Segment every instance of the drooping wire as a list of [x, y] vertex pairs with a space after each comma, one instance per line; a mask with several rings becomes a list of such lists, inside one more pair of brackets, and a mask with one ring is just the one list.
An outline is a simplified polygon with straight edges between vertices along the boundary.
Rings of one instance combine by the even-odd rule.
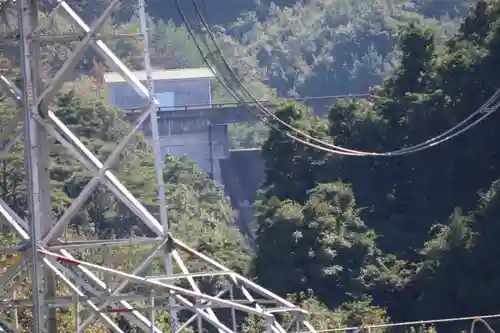
[[[416, 145], [391, 152], [383, 153], [374, 153], [357, 151], [335, 146], [318, 139], [313, 138], [306, 134], [292, 127], [293, 130], [306, 137], [335, 148], [339, 148], [342, 150], [328, 149], [308, 142], [283, 131], [272, 124], [260, 114], [255, 113], [250, 105], [245, 101], [231, 88], [227, 84], [213, 69], [197, 40], [196, 36], [190, 26], [178, 0], [176, 0], [176, 7], [188, 31], [203, 59], [221, 84], [231, 95], [264, 123], [273, 129], [283, 133], [289, 137], [311, 147], [320, 149], [328, 152], [353, 156], [392, 156], [408, 154], [427, 149], [449, 140], [463, 133], [479, 123], [500, 107], [500, 101], [493, 104], [500, 96], [500, 89], [496, 91], [492, 97], [479, 108], [460, 123], [445, 132], [426, 141]], [[472, 320], [470, 333], [474, 333], [476, 323], [480, 322], [487, 328], [490, 333], [496, 333], [484, 319], [500, 318], [500, 314], [497, 315], [493, 315], [470, 317], [453, 318], [423, 321], [406, 322], [378, 325], [372, 325], [365, 327], [354, 327], [327, 329], [315, 331], [314, 333], [325, 333], [345, 331], [359, 331], [365, 328], [379, 328], [429, 324], [468, 320]], [[270, 112], [257, 100], [249, 93], [249, 94], [256, 105], [268, 116], [270, 116], [287, 127], [289, 125]], [[480, 113], [485, 113], [480, 118], [457, 132], [452, 133], [466, 124], [470, 120]], [[207, 24], [202, 22], [207, 32], [210, 31]], [[233, 71], [224, 59], [230, 71], [237, 77]], [[248, 92], [239, 79], [243, 90]], [[213, 38], [215, 46], [220, 50], [214, 38]], [[309, 331], [303, 331], [299, 333], [312, 333]], [[193, 5], [197, 6], [196, 1], [193, 0]], [[196, 14], [200, 14], [199, 8]], [[220, 55], [224, 58], [221, 50]]]
[[462, 317], [447, 318], [441, 319], [427, 320], [413, 321], [371, 325], [352, 327], [344, 327], [328, 329], [318, 330], [314, 332], [310, 331], [301, 331], [297, 333], [323, 333], [346, 332], [351, 332], [355, 333], [360, 332], [364, 330], [368, 330], [388, 328], [411, 326], [417, 326], [437, 324], [444, 323], [448, 323], [464, 321], [472, 321], [469, 333], [475, 333], [476, 324], [479, 323], [483, 324], [489, 333], [495, 333], [495, 331], [486, 321], [486, 319], [496, 319], [500, 318], [500, 314], [495, 314], [493, 315]]
[[[297, 134], [305, 138], [316, 142], [323, 145], [325, 142], [311, 136], [297, 129], [295, 129], [275, 115], [267, 110], [246, 88], [234, 72], [224, 56], [222, 51], [216, 41], [211, 30], [207, 29], [208, 25], [200, 11], [197, 3], [193, 0], [193, 4], [200, 21], [207, 32], [210, 32], [209, 35], [226, 68], [236, 81], [242, 91], [247, 94], [253, 102], [267, 118], [263, 118], [261, 115], [255, 113], [247, 102], [233, 90], [229, 91], [230, 88], [221, 76], [213, 71], [218, 80], [231, 95], [238, 100], [253, 114], [257, 116], [267, 125], [275, 130], [284, 134], [292, 139], [308, 146], [331, 153], [352, 156], [359, 156], [363, 154], [340, 147], [338, 150], [335, 146], [330, 149], [301, 139], [285, 131], [270, 123], [268, 118], [274, 119]], [[199, 44], [196, 36], [190, 32], [194, 42], [203, 57], [207, 66], [212, 67]], [[179, 5], [178, 8], [182, 13], [183, 20], [188, 30], [192, 31], [187, 20], [182, 10]], [[210, 49], [210, 47], [205, 43], [205, 48]]]
[[269, 120], [262, 116], [262, 114], [256, 113], [249, 104], [245, 101], [235, 92], [226, 83], [215, 71], [212, 67], [197, 40], [193, 30], [188, 22], [186, 17], [181, 7], [180, 8], [179, 0], [176, 0], [175, 3], [177, 9], [182, 19], [187, 30], [194, 42], [196, 47], [201, 55], [202, 55], [203, 59], [212, 72], [219, 82], [228, 92], [233, 98], [246, 108], [249, 112], [253, 114], [258, 118], [265, 124], [272, 129], [282, 133], [293, 140], [294, 140], [308, 146], [332, 153], [351, 156], [359, 156], [359, 154], [345, 152], [333, 150], [313, 144], [284, 131], [278, 127], [274, 124], [270, 123]]
[[[478, 114], [487, 110], [491, 113], [498, 108], [498, 104], [492, 107], [488, 107], [493, 101], [499, 97], [500, 90], [496, 90], [498, 91], [485, 103], [478, 109], [463, 121], [447, 131], [435, 137], [416, 145], [398, 150], [380, 154], [389, 155], [387, 154], [396, 155], [397, 153], [408, 152], [415, 152], [417, 148], [428, 145], [425, 149], [429, 148], [443, 141], [434, 142], [446, 136], [466, 124], [467, 122]], [[199, 10], [196, 0], [192, 0], [194, 6], [198, 17], [209, 35], [213, 43], [216, 47], [226, 67], [240, 86], [254, 102], [257, 102], [243, 84], [231, 68], [228, 63], [216, 41], [205, 19]], [[469, 129], [490, 115], [485, 113], [485, 115], [459, 133], [456, 133], [455, 136]], [[257, 103], [262, 110], [277, 120], [280, 121], [277, 117], [268, 111], [261, 103]], [[335, 146], [323, 141], [320, 142], [332, 148], [346, 151], [346, 149], [341, 147]], [[281, 121], [281, 123], [291, 129], [293, 129], [288, 124]], [[349, 149], [348, 151], [352, 152], [354, 151]], [[433, 141], [434, 145], [430, 145]], [[450, 138], [446, 138], [448, 141]]]
[[[192, 0], [192, 2], [199, 20], [213, 43], [223, 63], [228, 71], [239, 86], [242, 91], [246, 93], [265, 115], [273, 119], [290, 130], [303, 137], [324, 146], [313, 145], [309, 142], [304, 142], [309, 146], [327, 151], [327, 152], [339, 154], [343, 151], [342, 155], [361, 156], [395, 156], [404, 155], [421, 151], [438, 145], [454, 138], [475, 126], [492, 114], [500, 105], [498, 102], [494, 104], [500, 97], [500, 89], [496, 91], [492, 97], [479, 108], [460, 123], [454, 126], [448, 130], [428, 140], [412, 146], [393, 151], [380, 153], [355, 150], [337, 146], [325, 141], [311, 136], [295, 128], [278, 117], [271, 112], [256, 99], [253, 96], [246, 88], [227, 61], [203, 15], [200, 10], [196, 0]], [[483, 115], [465, 127], [469, 121], [483, 112]], [[197, 44], [196, 36], [192, 36]], [[208, 61], [203, 53], [204, 60]]]
[[[491, 98], [478, 109], [463, 121], [447, 131], [437, 136], [417, 145], [390, 152], [383, 153], [379, 153], [376, 155], [400, 155], [404, 152], [406, 153], [418, 151], [423, 149], [415, 150], [418, 148], [422, 147], [426, 149], [448, 140], [453, 137], [447, 137], [448, 134], [453, 132], [462, 126], [475, 116], [480, 113], [487, 111], [484, 115], [458, 133], [453, 135], [456, 136], [464, 132], [484, 119], [497, 109], [499, 105], [497, 104], [491, 107], [488, 106], [495, 101], [500, 96], [500, 90], [499, 88]], [[213, 34], [205, 19], [201, 13], [195, 0], [191, 0], [195, 8], [197, 15], [207, 32], [221, 57], [227, 69], [238, 83], [238, 84], [259, 107], [264, 112], [291, 130], [297, 132], [299, 131], [280, 119], [269, 111], [258, 101], [251, 94], [245, 87], [234, 71], [228, 63]], [[365, 153], [369, 154], [371, 153], [353, 150], [333, 145], [321, 140], [309, 137], [307, 138], [335, 149], [351, 152]], [[307, 137], [307, 134], [303, 133], [298, 133], [300, 134]], [[445, 137], [445, 140], [440, 140], [438, 139]], [[429, 144], [434, 142], [434, 144]]]

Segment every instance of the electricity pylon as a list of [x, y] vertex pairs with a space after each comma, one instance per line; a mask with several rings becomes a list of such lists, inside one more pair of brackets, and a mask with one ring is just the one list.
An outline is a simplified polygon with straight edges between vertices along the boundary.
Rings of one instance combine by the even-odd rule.
[[[161, 212], [160, 222], [139, 202], [111, 171], [118, 158], [143, 122], [150, 118], [153, 128], [156, 120], [154, 90], [152, 81], [144, 0], [139, 1], [141, 35], [144, 45], [144, 65], [149, 74], [147, 85], [142, 84], [110, 49], [99, 32], [107, 18], [119, 4], [120, 0], [111, 0], [104, 11], [90, 26], [64, 1], [57, 0], [55, 8], [49, 17], [62, 16], [78, 34], [51, 36], [41, 34], [39, 18], [40, 5], [37, 0], [14, 0], [2, 4], [3, 9], [17, 9], [18, 15], [15, 35], [20, 44], [23, 86], [18, 88], [4, 76], [0, 76], [0, 86], [3, 93], [16, 101], [18, 108], [16, 115], [0, 131], [1, 157], [5, 159], [16, 140], [24, 136], [24, 167], [28, 189], [28, 215], [25, 221], [0, 198], [0, 214], [3, 224], [9, 227], [21, 240], [20, 246], [1, 247], [0, 251], [13, 255], [13, 260], [0, 276], [0, 330], [19, 332], [16, 309], [26, 309], [32, 312], [32, 332], [56, 333], [60, 331], [57, 308], [73, 308], [76, 317], [75, 332], [83, 332], [97, 320], [114, 332], [124, 332], [117, 320], [118, 316], [131, 327], [136, 327], [145, 332], [162, 333], [155, 320], [158, 311], [169, 311], [171, 332], [179, 332], [196, 324], [200, 333], [210, 326], [222, 333], [238, 332], [242, 317], [252, 315], [259, 319], [267, 331], [277, 333], [302, 331], [315, 332], [306, 319], [306, 312], [187, 245], [170, 234], [166, 211]], [[121, 75], [139, 95], [149, 101], [132, 125], [132, 129], [104, 162], [100, 161], [50, 109], [50, 104], [88, 48], [92, 48], [108, 66]], [[106, 239], [74, 241], [65, 238], [64, 230], [96, 189], [101, 184], [111, 191], [156, 236], [125, 239]], [[52, 218], [51, 191], [48, 162], [49, 137], [57, 142], [78, 161], [92, 172], [93, 177], [58, 220]], [[61, 67], [48, 83], [42, 83], [40, 45], [43, 39], [43, 43], [73, 40], [76, 45]], [[111, 249], [129, 246], [151, 246], [151, 251], [127, 272], [114, 267], [107, 255]], [[26, 274], [32, 287], [31, 299], [18, 299], [10, 293]], [[161, 206], [166, 209], [158, 146], [154, 145]], [[160, 256], [164, 259], [165, 275], [145, 276], [154, 259]], [[208, 278], [218, 279], [221, 289], [209, 294], [200, 287], [199, 280]], [[92, 262], [92, 257], [81, 261], [81, 251], [102, 249], [103, 262]], [[190, 259], [203, 263], [204, 271], [190, 272]], [[191, 317], [178, 322], [178, 311], [191, 311]], [[63, 296], [57, 289], [66, 290]]]

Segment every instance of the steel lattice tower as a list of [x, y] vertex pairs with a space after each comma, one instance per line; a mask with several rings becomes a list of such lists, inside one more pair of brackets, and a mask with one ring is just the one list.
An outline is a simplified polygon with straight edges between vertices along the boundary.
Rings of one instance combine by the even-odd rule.
[[[0, 139], [3, 143], [3, 155], [7, 154], [14, 141], [24, 134], [25, 157], [24, 162], [28, 186], [28, 220], [23, 220], [4, 201], [0, 200], [0, 214], [4, 221], [23, 241], [23, 246], [1, 249], [16, 254], [17, 262], [0, 275], [0, 330], [20, 332], [14, 320], [2, 316], [19, 308], [32, 310], [33, 317], [33, 332], [59, 332], [56, 308], [73, 308], [76, 314], [75, 332], [82, 332], [97, 319], [115, 332], [122, 332], [116, 321], [116, 312], [132, 327], [136, 327], [145, 332], [162, 332], [154, 323], [157, 310], [170, 310], [172, 332], [178, 332], [197, 322], [199, 331], [212, 326], [222, 333], [229, 333], [238, 331], [236, 316], [253, 315], [262, 319], [267, 331], [278, 333], [302, 330], [315, 331], [305, 319], [306, 312], [234, 272], [175, 238], [169, 232], [161, 168], [162, 159], [156, 154], [157, 181], [162, 209], [160, 222], [132, 195], [110, 170], [140, 125], [149, 117], [155, 130], [156, 114], [154, 92], [151, 75], [144, 0], [139, 0], [141, 35], [144, 45], [144, 66], [149, 74], [148, 85], [143, 85], [106, 45], [99, 34], [100, 29], [120, 1], [112, 0], [97, 20], [88, 26], [65, 1], [57, 0], [52, 15], [61, 15], [78, 33], [71, 38], [78, 43], [70, 55], [48, 84], [42, 85], [41, 77], [40, 40], [58, 42], [62, 36], [42, 36], [39, 27], [39, 0], [15, 0], [3, 5], [18, 9], [23, 87], [17, 87], [3, 76], [0, 77], [1, 92], [17, 100], [18, 112], [2, 130]], [[150, 101], [132, 126], [133, 130], [118, 145], [105, 162], [101, 162], [50, 109], [50, 104], [89, 46], [96, 51], [111, 68], [123, 76], [136, 92]], [[97, 187], [103, 184], [139, 218], [157, 236], [153, 238], [109, 239], [69, 242], [62, 235], [64, 229]], [[47, 165], [49, 137], [55, 140], [95, 175], [58, 221], [53, 221], [51, 210], [51, 187]], [[111, 268], [104, 261], [100, 264], [77, 260], [78, 251], [96, 248], [108, 249], [148, 243], [154, 248], [130, 273]], [[32, 287], [32, 299], [17, 299], [9, 293], [19, 276], [27, 273]], [[224, 278], [226, 282], [220, 290], [211, 295], [204, 293], [198, 285], [198, 279], [203, 277]], [[144, 273], [158, 255], [164, 257], [166, 275], [145, 277]], [[185, 257], [195, 258], [211, 268], [203, 272], [190, 273]], [[192, 311], [192, 317], [179, 324], [175, 319], [179, 310]], [[69, 296], [57, 296], [56, 283], [60, 283], [73, 293]], [[219, 317], [220, 309], [226, 309], [233, 319]], [[286, 326], [280, 319], [285, 312], [289, 314]], [[123, 292], [131, 285], [142, 286], [128, 291]], [[158, 138], [157, 129], [153, 134], [153, 140]]]

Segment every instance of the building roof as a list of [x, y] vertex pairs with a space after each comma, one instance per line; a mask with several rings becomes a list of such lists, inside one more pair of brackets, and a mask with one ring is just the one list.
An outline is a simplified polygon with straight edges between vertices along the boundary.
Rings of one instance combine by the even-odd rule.
[[[200, 79], [211, 79], [215, 78], [215, 76], [210, 68], [203, 67], [201, 68], [187, 68], [183, 69], [163, 70], [153, 70], [152, 75], [153, 80], [157, 81], [160, 80], [177, 80]], [[104, 74], [104, 82], [109, 83], [122, 83], [127, 81], [118, 73], [116, 72], [108, 72]], [[136, 77], [140, 81], [146, 81], [147, 79], [146, 71], [136, 71], [132, 72]]]

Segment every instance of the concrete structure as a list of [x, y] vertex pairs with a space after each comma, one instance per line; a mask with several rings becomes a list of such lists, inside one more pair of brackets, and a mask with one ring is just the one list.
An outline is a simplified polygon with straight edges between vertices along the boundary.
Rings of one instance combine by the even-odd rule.
[[[157, 112], [160, 140], [161, 153], [177, 157], [185, 155], [191, 160], [195, 161], [200, 170], [207, 173], [216, 181], [222, 184], [219, 161], [229, 157], [229, 146], [227, 128], [227, 124], [214, 125], [210, 119], [212, 114], [211, 109], [211, 80], [215, 77], [209, 68], [192, 68], [190, 69], [158, 70], [152, 71], [156, 98], [159, 103]], [[147, 98], [142, 98], [118, 73], [104, 73], [104, 79], [112, 104], [126, 110], [141, 108], [148, 103]], [[191, 105], [203, 105], [204, 109], [194, 117], [183, 113]], [[131, 72], [139, 81], [145, 83], [147, 75], [145, 71]], [[151, 139], [151, 124], [148, 122], [142, 125], [142, 130], [150, 141]]]
[[[209, 119], [212, 125], [225, 125], [235, 123], [254, 123], [260, 121], [254, 114], [250, 113], [247, 107], [237, 102], [227, 102], [223, 103], [197, 104], [193, 103], [166, 108], [158, 107], [158, 118], [165, 118], [173, 119], [184, 118], [204, 118]], [[308, 98], [290, 99], [290, 101], [297, 101], [311, 107], [316, 115], [322, 117], [326, 116], [330, 107], [336, 99], [343, 98], [349, 96], [326, 96], [319, 98]], [[259, 101], [267, 110], [274, 112], [278, 106], [277, 102], [267, 101]], [[132, 121], [139, 113], [139, 108], [124, 108]], [[260, 111], [253, 101], [245, 103], [251, 107], [255, 108], [255, 112]], [[365, 97], [369, 95], [361, 95], [357, 96], [353, 96], [354, 98]], [[161, 112], [167, 110], [171, 112]]]
[[[229, 146], [228, 124], [232, 123], [256, 121], [248, 111], [237, 104], [227, 105], [216, 105], [212, 109], [211, 90], [211, 80], [215, 77], [209, 68], [193, 68], [191, 69], [159, 70], [152, 71], [151, 79], [153, 80], [156, 98], [159, 103], [157, 110], [157, 120], [159, 132], [160, 154], [163, 158], [166, 154], [176, 157], [187, 156], [190, 160], [195, 161], [198, 168], [207, 174], [218, 183], [224, 186], [226, 195], [230, 198], [233, 206], [239, 213], [237, 224], [239, 228], [249, 236], [254, 234], [255, 225], [251, 205], [255, 199], [248, 197], [247, 192], [255, 193], [255, 186], [259, 186], [260, 182], [254, 184], [249, 192], [242, 186], [241, 177], [230, 156]], [[127, 112], [131, 121], [135, 120], [140, 113], [135, 111], [148, 104], [148, 99], [140, 96], [118, 73], [104, 73], [103, 80], [106, 85], [111, 103]], [[151, 122], [144, 122], [141, 127], [151, 146], [153, 146]], [[139, 82], [146, 84], [147, 79], [147, 72], [143, 71], [131, 72]]]
[[[252, 205], [255, 200], [255, 192], [261, 184], [263, 177], [263, 168], [259, 150], [239, 151], [230, 151], [228, 124], [237, 123], [253, 123], [260, 120], [240, 103], [213, 104], [211, 98], [211, 80], [215, 77], [209, 68], [192, 68], [190, 69], [160, 70], [151, 71], [156, 97], [159, 103], [156, 113], [158, 122], [160, 155], [168, 154], [175, 157], [187, 156], [190, 160], [195, 161], [198, 168], [224, 187], [226, 195], [230, 198], [233, 208], [238, 211], [237, 226], [250, 237], [254, 235], [255, 227]], [[103, 78], [108, 90], [111, 103], [125, 110], [130, 120], [134, 121], [140, 114], [140, 109], [148, 102], [147, 98], [142, 98], [118, 73], [105, 73]], [[336, 96], [328, 98], [318, 98], [300, 99], [301, 102], [313, 108], [317, 115], [324, 116]], [[151, 122], [145, 122], [141, 129], [152, 145]], [[131, 73], [141, 82], [146, 82], [147, 76], [145, 70]], [[273, 113], [278, 105], [268, 101], [259, 102]], [[258, 111], [256, 103], [248, 103]]]
[[[157, 105], [165, 111], [176, 106], [184, 106], [192, 104], [202, 104], [210, 107], [212, 101], [211, 96], [211, 80], [215, 77], [209, 68], [191, 68], [189, 69], [157, 70], [152, 71], [152, 78], [154, 82], [156, 98], [161, 103]], [[108, 87], [110, 99], [113, 104], [123, 109], [129, 109], [140, 108], [148, 104], [147, 98], [142, 98], [128, 83], [122, 76], [117, 73], [112, 72], [110, 73], [104, 73], [104, 81]], [[146, 79], [146, 71], [136, 71], [131, 73], [141, 82], [145, 85]]]
[[257, 191], [264, 180], [264, 164], [260, 154], [260, 149], [238, 149], [231, 150], [229, 158], [225, 160], [221, 160], [221, 171], [225, 192], [230, 199], [233, 207], [238, 213], [238, 217], [236, 223], [241, 230], [248, 235], [253, 244], [253, 238], [256, 234], [257, 229], [257, 225], [253, 215], [252, 204], [256, 201]]

